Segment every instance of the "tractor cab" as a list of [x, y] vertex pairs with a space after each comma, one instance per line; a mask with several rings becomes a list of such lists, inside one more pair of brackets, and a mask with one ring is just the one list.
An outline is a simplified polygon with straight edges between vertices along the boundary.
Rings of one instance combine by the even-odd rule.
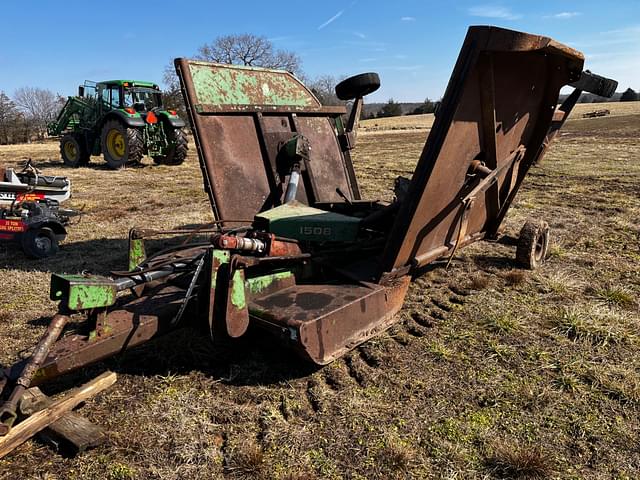
[[130, 114], [140, 113], [162, 108], [162, 97], [161, 92], [158, 86], [150, 82], [126, 80], [114, 80], [95, 83], [95, 95], [101, 100], [102, 108], [108, 111], [114, 109], [121, 109]]

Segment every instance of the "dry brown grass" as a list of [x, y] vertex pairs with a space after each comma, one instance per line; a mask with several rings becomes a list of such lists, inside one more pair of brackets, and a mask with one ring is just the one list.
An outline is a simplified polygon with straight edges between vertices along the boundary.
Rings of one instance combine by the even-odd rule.
[[[570, 121], [540, 167], [533, 169], [507, 218], [506, 233], [516, 235], [526, 217], [543, 217], [552, 225], [553, 252], [541, 272], [519, 275], [513, 262], [514, 248], [500, 243], [479, 243], [462, 250], [449, 269], [436, 269], [412, 284], [401, 316], [406, 321], [322, 370], [312, 370], [258, 334], [238, 342], [210, 344], [189, 331], [171, 335], [87, 370], [53, 386], [57, 391], [109, 367], [119, 372], [120, 381], [107, 393], [87, 403], [81, 412], [108, 429], [110, 444], [73, 459], [63, 458], [36, 442], [28, 442], [0, 463], [0, 478], [124, 478], [244, 478], [304, 479], [537, 477], [547, 474], [559, 478], [640, 478], [640, 454], [636, 445], [640, 429], [640, 345], [638, 341], [640, 278], [640, 110], [595, 119]], [[10, 364], [31, 348], [46, 327], [38, 318], [50, 316], [56, 308], [48, 299], [49, 272], [90, 270], [100, 273], [125, 266], [126, 232], [132, 226], [165, 227], [205, 222], [211, 217], [194, 155], [182, 167], [147, 167], [114, 172], [92, 167], [75, 170], [62, 169], [55, 144], [0, 148], [3, 165], [31, 155], [48, 173], [70, 175], [75, 185], [71, 207], [86, 205], [86, 216], [71, 231], [58, 256], [48, 262], [26, 260], [16, 249], [0, 249], [0, 363]], [[362, 134], [354, 162], [366, 198], [390, 198], [394, 177], [411, 174], [427, 134], [425, 129]]]
[[362, 120], [359, 125], [363, 133], [367, 134], [376, 132], [387, 131], [418, 130], [430, 129], [435, 118], [433, 114], [423, 114], [421, 115], [406, 115], [395, 117]]
[[540, 480], [549, 478], [552, 472], [548, 456], [537, 446], [522, 446], [510, 444], [500, 444], [495, 450], [492, 456], [487, 460], [487, 464], [493, 476], [501, 479], [510, 480]]

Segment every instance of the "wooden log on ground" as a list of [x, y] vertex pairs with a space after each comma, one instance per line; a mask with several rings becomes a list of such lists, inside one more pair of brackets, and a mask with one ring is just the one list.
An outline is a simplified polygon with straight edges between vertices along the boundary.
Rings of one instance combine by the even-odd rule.
[[5, 436], [0, 438], [0, 459], [7, 454], [39, 432], [58, 420], [80, 403], [92, 397], [114, 384], [117, 378], [116, 374], [112, 372], [106, 372], [93, 380], [78, 388], [71, 391], [60, 399], [54, 401], [46, 408], [35, 413], [18, 424]]
[[[36, 435], [38, 439], [52, 446], [59, 452], [72, 456], [102, 444], [107, 439], [102, 427], [91, 422], [86, 418], [74, 412], [70, 411]], [[20, 411], [24, 416], [29, 416], [50, 406], [54, 400], [47, 396], [37, 387], [32, 387], [25, 392], [20, 402]]]

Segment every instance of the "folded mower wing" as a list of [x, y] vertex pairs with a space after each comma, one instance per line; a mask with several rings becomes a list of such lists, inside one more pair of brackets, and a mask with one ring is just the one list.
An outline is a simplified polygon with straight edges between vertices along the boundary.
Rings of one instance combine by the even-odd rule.
[[[492, 27], [480, 26], [469, 29], [437, 116], [413, 176], [407, 197], [397, 216], [383, 256], [383, 271], [388, 272], [422, 266], [472, 241], [495, 234], [529, 168], [543, 152], [543, 145], [552, 124], [561, 87], [581, 78], [584, 58], [582, 54], [549, 38]], [[565, 119], [569, 112], [560, 112]]]

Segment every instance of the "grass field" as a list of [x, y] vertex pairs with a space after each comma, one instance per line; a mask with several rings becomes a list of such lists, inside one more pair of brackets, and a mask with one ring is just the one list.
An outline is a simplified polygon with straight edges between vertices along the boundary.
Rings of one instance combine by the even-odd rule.
[[[109, 444], [71, 460], [32, 440], [0, 462], [0, 478], [74, 479], [187, 478], [339, 479], [390, 478], [556, 478], [631, 479], [640, 477], [640, 304], [640, 101], [602, 118], [570, 120], [539, 167], [533, 169], [506, 220], [506, 232], [516, 236], [526, 217], [544, 217], [551, 226], [553, 243], [549, 260], [539, 272], [520, 271], [513, 263], [514, 247], [480, 242], [460, 252], [448, 270], [434, 269], [412, 285], [398, 325], [323, 369], [314, 369], [254, 336], [213, 346], [187, 331], [171, 335], [50, 385], [53, 393], [88, 379], [106, 368], [118, 371], [119, 381], [111, 390], [88, 402], [80, 411], [108, 430]], [[47, 299], [50, 272], [107, 271], [126, 267], [126, 231], [134, 225], [161, 228], [206, 222], [210, 216], [193, 147], [188, 160], [182, 167], [148, 166], [115, 172], [104, 169], [96, 158], [95, 167], [72, 170], [62, 168], [55, 143], [0, 148], [0, 162], [6, 166], [31, 156], [46, 173], [71, 176], [75, 195], [66, 205], [86, 211], [55, 258], [48, 261], [26, 260], [19, 251], [0, 245], [0, 364], [6, 365], [27, 354], [45, 329], [45, 318], [53, 314], [56, 306]], [[389, 198], [395, 176], [410, 175], [427, 136], [424, 128], [392, 130], [386, 129], [361, 134], [354, 162], [366, 197]]]

